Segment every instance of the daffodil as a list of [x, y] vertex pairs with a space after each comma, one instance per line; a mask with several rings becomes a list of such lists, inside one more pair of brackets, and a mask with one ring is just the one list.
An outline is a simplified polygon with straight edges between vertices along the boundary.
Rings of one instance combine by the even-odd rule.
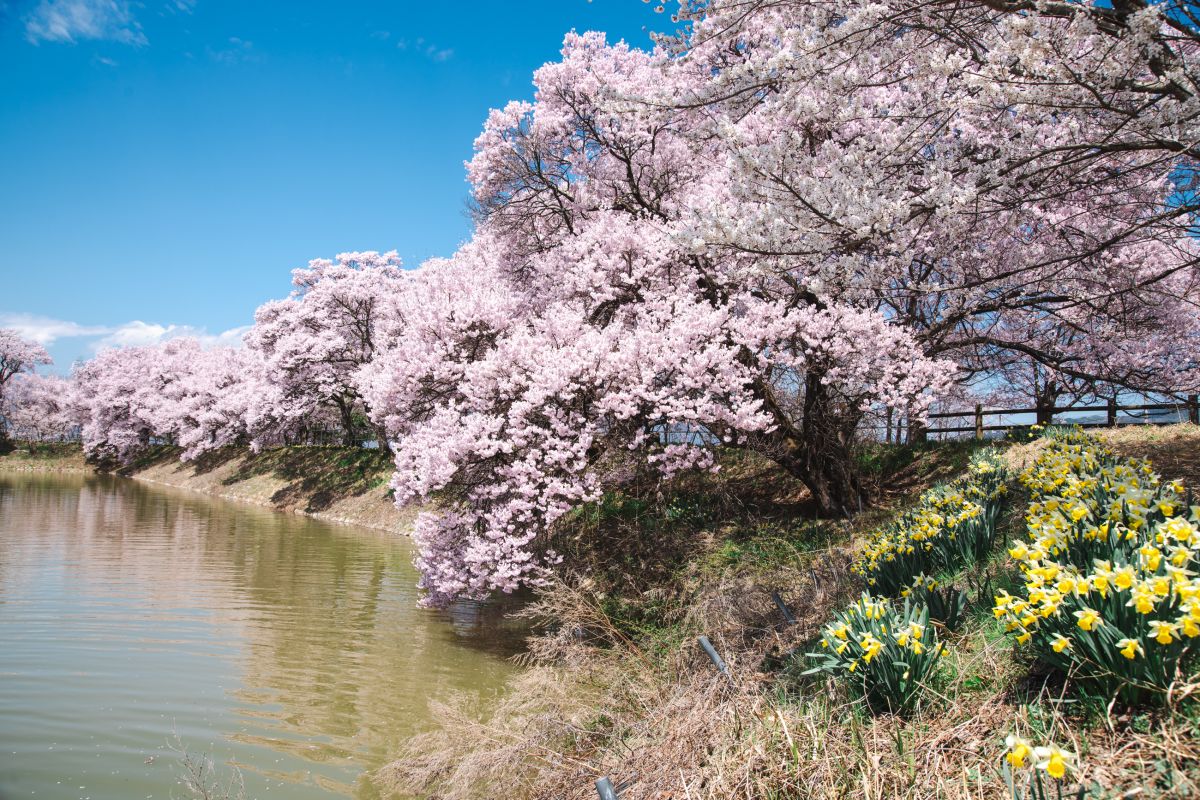
[[869, 632], [861, 638], [859, 643], [864, 652], [863, 657], [864, 663], [869, 664], [874, 657], [883, 649], [883, 643]]
[[1065, 751], [1052, 744], [1048, 746], [1034, 748], [1034, 756], [1037, 761], [1037, 768], [1044, 770], [1053, 778], [1057, 780], [1061, 779], [1065, 776], [1069, 762], [1074, 758], [1074, 754]]
[[1124, 638], [1117, 642], [1117, 646], [1122, 656], [1127, 659], [1132, 660], [1144, 654], [1144, 649], [1141, 644], [1137, 639]]
[[1154, 620], [1149, 623], [1153, 638], [1161, 645], [1168, 645], [1177, 639], [1176, 633], [1178, 630], [1178, 626], [1172, 623], [1158, 620]]
[[1026, 767], [1026, 760], [1030, 758], [1034, 755], [1034, 749], [1030, 742], [1020, 737], [1013, 735], [1009, 735], [1005, 741], [1006, 747], [1008, 751], [1005, 757], [1006, 761], [1014, 768], [1019, 769]]
[[1063, 750], [1055, 745], [1034, 748], [1034, 756], [1037, 761], [1037, 768], [1046, 771], [1049, 776], [1060, 781], [1066, 774], [1070, 761], [1074, 759], [1074, 754]]
[[1114, 586], [1121, 591], [1127, 590], [1131, 588], [1134, 582], [1136, 575], [1132, 566], [1126, 565], [1115, 570], [1113, 577]]
[[1099, 613], [1093, 609], [1089, 608], [1085, 608], [1074, 612], [1074, 615], [1077, 619], [1077, 624], [1080, 629], [1090, 632], [1098, 626], [1103, 624]]

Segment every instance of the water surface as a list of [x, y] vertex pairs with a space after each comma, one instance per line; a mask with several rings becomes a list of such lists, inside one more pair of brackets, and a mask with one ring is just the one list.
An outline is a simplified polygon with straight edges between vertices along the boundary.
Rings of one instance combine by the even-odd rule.
[[178, 783], [180, 758], [169, 746], [174, 738], [196, 756], [211, 753], [223, 775], [238, 766], [250, 798], [371, 798], [377, 795], [364, 773], [382, 764], [405, 738], [430, 726], [428, 700], [468, 691], [487, 703], [513, 668], [508, 660], [520, 641], [495, 612], [465, 605], [446, 613], [419, 610], [407, 541], [398, 537], [105, 476], [0, 474], [0, 800], [23, 798], [115, 800], [186, 797]]

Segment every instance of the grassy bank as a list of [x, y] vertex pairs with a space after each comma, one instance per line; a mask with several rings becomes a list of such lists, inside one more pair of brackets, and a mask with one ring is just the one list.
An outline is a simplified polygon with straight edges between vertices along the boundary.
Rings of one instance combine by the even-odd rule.
[[28, 443], [18, 442], [8, 442], [4, 451], [0, 451], [0, 470], [19, 471], [86, 472], [93, 471], [85, 462], [80, 445], [73, 443], [37, 443], [31, 448]]
[[[1062, 784], [1046, 778], [1044, 796], [1189, 797], [1200, 794], [1200, 742], [1194, 673], [1158, 706], [1132, 709], [1090, 702], [1014, 642], [991, 610], [996, 591], [1016, 591], [1022, 576], [1003, 542], [1024, 535], [1028, 495], [1012, 480], [997, 545], [982, 560], [939, 579], [965, 589], [970, 602], [956, 631], [937, 630], [947, 649], [911, 714], [872, 713], [840, 681], [808, 673], [824, 626], [865, 588], [851, 563], [873, 531], [915, 501], [925, 487], [963, 472], [974, 443], [879, 449], [863, 456], [882, 503], [849, 523], [813, 520], [798, 486], [766, 465], [745, 459], [729, 463], [719, 476], [612, 496], [578, 514], [563, 538], [577, 546], [566, 561], [587, 566], [543, 594], [528, 614], [543, 624], [523, 672], [498, 710], [481, 720], [467, 707], [444, 706], [442, 730], [417, 741], [382, 776], [396, 787], [430, 797], [594, 798], [597, 777], [629, 782], [621, 798], [1036, 798], [1038, 785], [1010, 784], [1005, 740], [1009, 735], [1076, 754]], [[1152, 458], [1164, 476], [1195, 484], [1200, 431], [1190, 425], [1161, 429], [1128, 429], [1100, 434], [1119, 454]], [[1039, 441], [1002, 448], [1012, 478], [1047, 446]], [[729, 678], [719, 674], [695, 642], [707, 635], [728, 665]], [[787, 625], [771, 594], [778, 591], [797, 620]]]
[[[307, 514], [324, 520], [392, 531], [407, 531], [412, 515], [397, 509], [391, 501], [387, 484], [393, 469], [389, 458], [375, 450], [335, 447], [289, 447], [254, 453], [245, 448], [224, 448], [189, 464], [179, 461], [177, 447], [155, 447], [131, 464], [119, 468], [116, 473], [138, 480], [196, 491], [221, 498], [271, 507], [283, 512]], [[0, 456], [0, 471], [94, 471], [95, 467], [87, 464], [78, 445], [39, 445], [32, 454], [22, 447]]]

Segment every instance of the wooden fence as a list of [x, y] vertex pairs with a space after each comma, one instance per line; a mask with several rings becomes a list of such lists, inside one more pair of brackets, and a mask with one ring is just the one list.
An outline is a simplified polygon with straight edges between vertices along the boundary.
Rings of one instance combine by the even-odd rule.
[[[1187, 400], [1174, 403], [1155, 403], [1126, 405], [1117, 403], [1115, 399], [1110, 399], [1103, 405], [1069, 406], [1040, 406], [1011, 409], [985, 409], [978, 403], [973, 410], [929, 413], [930, 427], [918, 431], [914, 425], [913, 436], [937, 434], [974, 433], [976, 439], [983, 439], [986, 431], [1005, 431], [1021, 425], [1016, 423], [1002, 424], [985, 424], [985, 419], [990, 417], [1034, 414], [1036, 424], [1050, 424], [1056, 414], [1105, 412], [1105, 421], [1066, 423], [1086, 428], [1114, 427], [1122, 423], [1117, 415], [1124, 412], [1128, 417], [1135, 413], [1174, 412], [1174, 418], [1157, 420], [1147, 417], [1133, 424], [1173, 424], [1182, 420], [1184, 411], [1190, 423], [1200, 424], [1200, 402], [1197, 395], [1188, 395]], [[973, 424], [961, 426], [943, 427], [933, 427], [936, 420], [951, 420], [970, 419]]]

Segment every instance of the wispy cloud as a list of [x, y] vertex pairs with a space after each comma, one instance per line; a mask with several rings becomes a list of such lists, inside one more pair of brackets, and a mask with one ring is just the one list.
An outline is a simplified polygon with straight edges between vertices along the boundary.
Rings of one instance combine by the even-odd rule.
[[397, 48], [403, 51], [410, 51], [415, 52], [437, 62], [444, 62], [453, 57], [455, 51], [451, 48], [443, 48], [435, 44], [428, 42], [422, 37], [418, 37], [414, 42], [403, 38], [397, 41]]
[[147, 40], [139, 24], [132, 14], [128, 0], [41, 0], [25, 19], [25, 32], [27, 40], [34, 44], [45, 42], [72, 43], [83, 40], [96, 40], [113, 41], [136, 46], [147, 45]]
[[228, 39], [226, 45], [219, 48], [207, 47], [206, 52], [210, 58], [220, 63], [232, 64], [261, 61], [262, 57], [254, 48], [253, 42], [235, 36]]
[[50, 346], [60, 339], [85, 339], [90, 350], [95, 351], [110, 347], [144, 346], [184, 336], [197, 338], [206, 346], [224, 345], [239, 346], [243, 336], [250, 326], [241, 326], [215, 334], [209, 333], [207, 329], [184, 325], [148, 323], [136, 320], [113, 326], [91, 326], [33, 314], [0, 312], [0, 328], [14, 328], [22, 337], [36, 341], [44, 346]]

